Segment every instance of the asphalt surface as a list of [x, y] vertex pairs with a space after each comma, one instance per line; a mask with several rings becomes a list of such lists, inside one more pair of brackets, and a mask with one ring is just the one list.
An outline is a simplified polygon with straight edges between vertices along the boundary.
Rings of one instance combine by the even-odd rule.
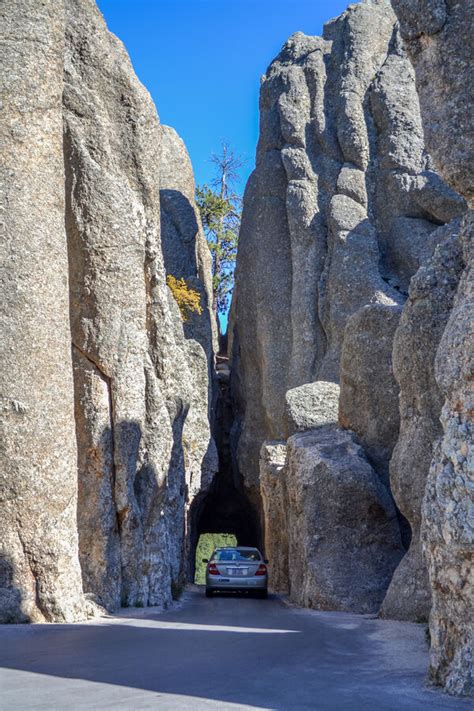
[[154, 610], [125, 610], [117, 616], [71, 625], [11, 625], [0, 628], [0, 707], [1, 711], [75, 709], [215, 709], [342, 710], [399, 711], [403, 709], [471, 709], [470, 702], [452, 698], [426, 685], [427, 650], [424, 627], [420, 625], [384, 621], [340, 613], [325, 613], [292, 608], [279, 598], [264, 600], [228, 596], [206, 599], [202, 590], [195, 588], [186, 592], [178, 606], [165, 612]]

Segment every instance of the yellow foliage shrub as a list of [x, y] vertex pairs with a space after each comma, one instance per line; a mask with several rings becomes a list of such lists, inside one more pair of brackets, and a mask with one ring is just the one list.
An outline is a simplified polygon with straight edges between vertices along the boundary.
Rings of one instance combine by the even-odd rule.
[[166, 282], [172, 293], [174, 298], [178, 305], [182, 319], [185, 323], [188, 319], [190, 313], [195, 313], [202, 314], [203, 310], [200, 301], [200, 293], [188, 286], [184, 278], [177, 279], [171, 274], [166, 277]]

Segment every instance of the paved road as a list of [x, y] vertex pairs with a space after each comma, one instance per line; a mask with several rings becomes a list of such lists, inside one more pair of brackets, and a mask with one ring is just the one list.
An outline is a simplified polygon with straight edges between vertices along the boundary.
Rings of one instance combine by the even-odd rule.
[[193, 709], [257, 709], [338, 711], [342, 709], [380, 711], [469, 709], [469, 702], [453, 699], [424, 685], [427, 653], [423, 626], [375, 620], [341, 613], [324, 613], [291, 608], [278, 598], [263, 600], [234, 597], [205, 598], [200, 589], [187, 591], [178, 608], [165, 612], [145, 610], [126, 611], [119, 616], [73, 625], [13, 625], [0, 628], [0, 707], [1, 711], [74, 709]]

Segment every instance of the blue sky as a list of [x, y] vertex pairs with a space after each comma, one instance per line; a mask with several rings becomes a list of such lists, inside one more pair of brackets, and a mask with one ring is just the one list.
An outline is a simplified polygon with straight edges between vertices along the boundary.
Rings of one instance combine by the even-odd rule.
[[136, 73], [152, 95], [162, 122], [174, 127], [185, 141], [192, 160], [197, 183], [210, 182], [213, 168], [208, 159], [211, 153], [218, 151], [223, 139], [248, 161], [242, 171], [242, 182], [237, 188], [242, 192], [246, 178], [253, 168], [258, 131], [258, 98], [260, 77], [290, 34], [299, 30], [312, 35], [321, 33], [324, 22], [342, 12], [349, 0], [97, 0], [110, 30], [123, 41], [130, 55]]

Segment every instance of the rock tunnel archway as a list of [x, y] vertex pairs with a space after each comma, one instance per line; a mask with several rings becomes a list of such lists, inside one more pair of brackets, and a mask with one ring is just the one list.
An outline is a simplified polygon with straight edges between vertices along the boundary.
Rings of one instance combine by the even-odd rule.
[[[230, 430], [234, 419], [229, 388], [229, 376], [228, 357], [221, 352], [217, 357], [217, 370], [218, 394], [216, 403], [215, 430], [214, 434], [219, 456], [219, 469], [209, 490], [198, 495], [191, 506], [189, 517], [190, 525], [190, 535], [187, 572], [187, 581], [193, 581], [195, 573], [195, 555], [199, 537], [205, 533], [225, 533], [232, 534], [236, 537], [238, 545], [256, 546], [262, 549], [263, 539], [259, 516], [245, 493], [240, 475], [235, 469], [230, 446]], [[225, 337], [221, 338], [225, 349]]]
[[235, 535], [238, 545], [245, 545], [261, 547], [261, 532], [257, 517], [253, 508], [244, 493], [228, 482], [225, 473], [220, 471], [216, 476], [216, 482], [208, 493], [196, 499], [193, 503], [190, 514], [191, 520], [191, 535], [188, 568], [188, 580], [193, 582], [195, 571], [195, 558], [196, 548], [201, 534], [208, 533], [226, 533]]

